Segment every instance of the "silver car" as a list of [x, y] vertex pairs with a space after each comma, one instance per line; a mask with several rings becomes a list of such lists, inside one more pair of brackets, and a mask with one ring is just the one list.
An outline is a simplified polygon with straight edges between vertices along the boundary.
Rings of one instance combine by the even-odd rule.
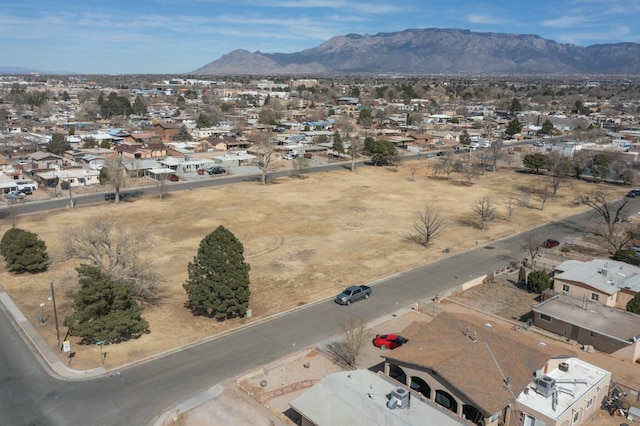
[[23, 193], [18, 191], [12, 191], [6, 194], [5, 193], [5, 198], [9, 200], [21, 200], [25, 198], [26, 196], [27, 195]]

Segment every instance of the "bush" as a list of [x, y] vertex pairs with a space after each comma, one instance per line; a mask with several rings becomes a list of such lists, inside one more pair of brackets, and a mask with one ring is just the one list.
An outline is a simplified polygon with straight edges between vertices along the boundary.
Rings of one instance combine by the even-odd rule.
[[637, 314], [640, 314], [640, 293], [636, 293], [636, 295], [627, 303], [626, 308], [627, 311]]
[[633, 250], [627, 249], [620, 249], [614, 254], [613, 259], [619, 261], [627, 263], [636, 266], [640, 265], [640, 259]]
[[540, 294], [545, 290], [549, 289], [551, 285], [551, 279], [549, 275], [546, 271], [542, 270], [537, 270], [530, 273], [527, 278], [527, 289], [531, 292], [535, 293]]

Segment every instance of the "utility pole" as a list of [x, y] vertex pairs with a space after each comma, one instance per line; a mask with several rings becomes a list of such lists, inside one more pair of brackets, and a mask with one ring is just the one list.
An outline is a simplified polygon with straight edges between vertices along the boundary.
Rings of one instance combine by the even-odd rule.
[[58, 322], [57, 309], [55, 298], [55, 295], [54, 288], [52, 280], [50, 283], [51, 295], [53, 306], [54, 314], [54, 318], [56, 334], [57, 346], [58, 350], [61, 350], [60, 339], [59, 326]]

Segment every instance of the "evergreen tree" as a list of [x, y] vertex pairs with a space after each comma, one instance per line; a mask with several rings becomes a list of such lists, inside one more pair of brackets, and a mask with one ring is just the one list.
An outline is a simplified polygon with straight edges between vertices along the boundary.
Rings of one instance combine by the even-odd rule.
[[191, 141], [192, 137], [185, 126], [183, 125], [178, 132], [176, 132], [173, 136], [173, 140], [176, 141]]
[[464, 129], [461, 133], [459, 139], [461, 144], [466, 145], [470, 145], [471, 143], [471, 138], [466, 129]]
[[57, 155], [62, 155], [66, 151], [72, 149], [64, 134], [58, 133], [53, 133], [51, 141], [47, 145], [47, 151]]
[[134, 114], [141, 116], [145, 116], [147, 113], [147, 108], [144, 102], [144, 101], [140, 95], [138, 95], [135, 99], [132, 108], [133, 115]]
[[609, 164], [610, 162], [608, 157], [604, 154], [596, 154], [593, 158], [591, 168], [593, 177], [597, 180], [606, 179], [609, 174]]
[[345, 151], [343, 143], [339, 132], [335, 130], [334, 136], [332, 149], [337, 153], [340, 154], [344, 154]]
[[244, 249], [242, 243], [228, 230], [224, 226], [220, 226], [201, 241], [197, 254], [188, 266], [188, 279], [183, 286], [188, 295], [188, 299], [185, 305], [195, 315], [200, 315], [215, 318], [220, 321], [230, 318], [244, 316], [247, 310], [250, 298], [249, 279], [250, 266], [244, 262]]
[[69, 328], [71, 335], [82, 337], [82, 343], [91, 344], [101, 340], [107, 343], [117, 343], [138, 337], [148, 331], [149, 323], [141, 317], [143, 309], [134, 299], [129, 285], [114, 281], [97, 267], [88, 265], [82, 265], [76, 269], [81, 287], [75, 296], [72, 306], [74, 312], [64, 319], [64, 325]]
[[626, 308], [627, 311], [637, 314], [640, 314], [640, 293], [636, 293], [636, 295], [627, 303]]
[[547, 158], [544, 154], [540, 153], [536, 153], [532, 154], [524, 155], [523, 161], [523, 165], [527, 168], [535, 171], [535, 173], [539, 173], [539, 170], [547, 165]]
[[551, 283], [551, 279], [546, 271], [542, 270], [537, 270], [530, 273], [527, 278], [527, 289], [531, 292], [540, 294], [546, 289], [550, 288]]
[[516, 118], [509, 122], [509, 123], [505, 131], [505, 134], [512, 136], [522, 131], [522, 125], [517, 118]]
[[554, 127], [552, 122], [548, 119], [546, 119], [541, 128], [537, 133], [543, 135], [549, 135], [553, 134], [553, 131]]
[[0, 244], [0, 254], [5, 257], [6, 264], [9, 271], [18, 273], [27, 272], [33, 273], [37, 272], [41, 272], [47, 269], [49, 259], [46, 249], [46, 244], [35, 233], [17, 228], [11, 228], [4, 234]]
[[196, 121], [196, 127], [199, 128], [207, 128], [211, 126], [212, 125], [211, 120], [206, 114], [202, 113], [200, 113], [197, 118]]
[[510, 111], [513, 112], [517, 112], [522, 111], [522, 107], [518, 99], [517, 98], [513, 98], [513, 99], [510, 106]]

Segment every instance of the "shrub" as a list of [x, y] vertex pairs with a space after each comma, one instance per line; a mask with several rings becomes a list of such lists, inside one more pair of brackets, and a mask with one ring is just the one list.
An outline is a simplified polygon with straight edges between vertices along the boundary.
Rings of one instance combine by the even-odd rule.
[[551, 284], [551, 279], [549, 275], [546, 271], [542, 270], [537, 270], [530, 273], [527, 278], [527, 289], [531, 292], [539, 294], [545, 290], [550, 288]]
[[28, 272], [33, 273], [43, 271], [47, 269], [49, 259], [46, 249], [46, 244], [34, 233], [18, 228], [10, 228], [4, 235], [0, 243], [0, 253], [4, 256], [8, 270], [16, 273]]

